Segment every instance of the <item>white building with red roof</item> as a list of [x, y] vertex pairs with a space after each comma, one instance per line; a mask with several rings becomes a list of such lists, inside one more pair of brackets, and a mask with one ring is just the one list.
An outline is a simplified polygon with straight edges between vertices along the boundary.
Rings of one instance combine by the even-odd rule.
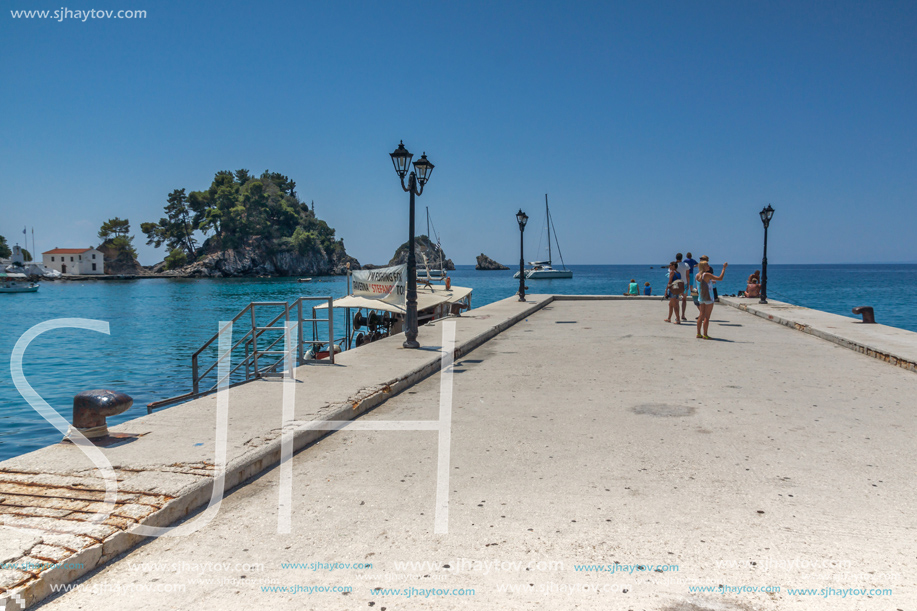
[[59, 271], [63, 274], [78, 275], [104, 275], [104, 267], [103, 254], [94, 248], [89, 248], [57, 248], [43, 253], [43, 263], [47, 268]]

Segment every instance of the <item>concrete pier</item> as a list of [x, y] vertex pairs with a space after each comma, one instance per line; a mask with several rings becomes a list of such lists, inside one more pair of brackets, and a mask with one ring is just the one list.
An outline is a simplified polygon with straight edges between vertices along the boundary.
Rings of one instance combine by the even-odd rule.
[[[917, 335], [813, 311], [744, 311], [721, 304], [714, 309], [710, 341], [695, 339], [694, 324], [664, 324], [665, 305], [657, 299], [564, 299], [535, 295], [525, 304], [509, 298], [456, 319], [456, 363], [448, 377], [439, 373], [443, 323], [421, 328], [422, 351], [405, 351], [396, 337], [339, 356], [337, 367], [300, 367], [296, 374], [296, 422], [360, 418], [356, 424], [318, 440], [326, 431], [296, 432], [289, 533], [278, 534], [282, 381], [259, 381], [231, 390], [226, 488], [235, 486], [207, 527], [185, 537], [161, 537], [133, 550], [142, 538], [129, 533], [134, 524], [171, 525], [208, 503], [213, 483], [215, 397], [207, 397], [111, 428], [144, 435], [130, 444], [102, 450], [116, 469], [122, 494], [113, 516], [98, 525], [88, 521], [105, 488], [94, 465], [74, 446], [53, 446], [0, 464], [1, 563], [82, 562], [83, 568], [0, 569], [0, 598], [9, 610], [44, 598], [47, 609], [277, 608], [290, 609], [639, 609], [669, 611], [821, 609], [912, 609], [917, 596], [917, 497], [915, 459], [917, 378], [911, 370], [857, 353], [859, 344], [904, 362], [917, 346]], [[448, 440], [448, 532], [436, 533], [443, 440]], [[450, 389], [449, 430], [398, 429], [397, 422], [440, 422]], [[827, 341], [805, 329], [824, 329], [847, 342]], [[54, 595], [61, 584], [76, 584], [76, 591]]]

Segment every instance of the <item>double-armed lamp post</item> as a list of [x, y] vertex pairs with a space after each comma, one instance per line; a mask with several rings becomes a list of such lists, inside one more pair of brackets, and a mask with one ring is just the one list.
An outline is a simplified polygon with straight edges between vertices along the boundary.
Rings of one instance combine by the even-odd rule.
[[519, 302], [525, 302], [525, 281], [524, 258], [524, 229], [528, 220], [528, 216], [520, 209], [516, 216], [520, 231], [520, 267], [519, 276], [520, 280], [519, 293]]
[[[416, 264], [415, 249], [415, 195], [420, 196], [426, 183], [430, 178], [434, 165], [428, 161], [424, 152], [420, 160], [413, 163], [414, 170], [410, 171], [411, 160], [413, 156], [405, 147], [402, 141], [394, 152], [390, 154], [396, 171], [400, 178], [403, 190], [410, 193], [409, 232], [407, 268], [407, 281], [406, 310], [404, 328], [406, 339], [402, 346], [415, 349], [420, 347], [417, 337], [418, 333]], [[405, 177], [410, 170], [408, 181], [405, 186]]]
[[775, 211], [770, 204], [760, 212], [760, 217], [764, 226], [764, 249], [762, 265], [762, 273], [760, 297], [759, 303], [763, 304], [767, 304], [767, 237], [769, 224]]

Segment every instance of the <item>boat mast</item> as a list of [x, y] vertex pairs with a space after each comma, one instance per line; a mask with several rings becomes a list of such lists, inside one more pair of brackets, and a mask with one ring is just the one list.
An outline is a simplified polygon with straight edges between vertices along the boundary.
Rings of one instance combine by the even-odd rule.
[[546, 214], [548, 234], [548, 265], [551, 266], [552, 265], [551, 244], [551, 223], [549, 210], [548, 205], [548, 196], [549, 195], [545, 194], [546, 208]]

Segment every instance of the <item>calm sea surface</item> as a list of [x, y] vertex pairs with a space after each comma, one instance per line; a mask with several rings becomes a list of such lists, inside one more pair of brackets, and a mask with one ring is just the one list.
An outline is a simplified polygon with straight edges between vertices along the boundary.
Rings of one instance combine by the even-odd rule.
[[[310, 283], [299, 283], [294, 279], [238, 279], [204, 280], [162, 279], [123, 281], [47, 282], [35, 294], [0, 294], [0, 438], [0, 461], [60, 441], [60, 434], [22, 399], [11, 382], [9, 359], [16, 340], [34, 324], [57, 318], [88, 318], [109, 322], [111, 335], [71, 328], [49, 332], [34, 340], [25, 353], [24, 370], [28, 381], [47, 402], [70, 421], [73, 395], [85, 389], [108, 388], [123, 391], [135, 398], [133, 408], [108, 422], [115, 423], [144, 415], [146, 403], [190, 391], [190, 355], [217, 331], [218, 321], [230, 319], [251, 301], [291, 301], [302, 295], [344, 295], [346, 284], [345, 278], [316, 279]], [[850, 317], [853, 306], [874, 305], [878, 322], [917, 332], [917, 265], [769, 265], [769, 297]], [[528, 281], [530, 293], [587, 294], [622, 294], [631, 278], [650, 282], [656, 295], [665, 283], [665, 270], [653, 265], [619, 266], [572, 266], [574, 279]], [[477, 272], [470, 266], [460, 266], [452, 275], [454, 285], [473, 287], [473, 308], [512, 296], [519, 285], [510, 272]], [[721, 295], [742, 290], [754, 266], [732, 265], [719, 286]]]

